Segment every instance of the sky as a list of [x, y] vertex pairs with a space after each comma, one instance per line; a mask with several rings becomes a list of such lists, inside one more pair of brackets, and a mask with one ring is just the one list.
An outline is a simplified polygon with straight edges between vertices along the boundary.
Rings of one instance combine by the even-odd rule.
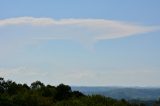
[[20, 83], [25, 83], [29, 84], [34, 81], [39, 80], [46, 84], [51, 84], [56, 85], [62, 83], [74, 86], [125, 86], [160, 87], [160, 42], [160, 12], [159, 14], [160, 6], [160, 0], [0, 0], [0, 76]]

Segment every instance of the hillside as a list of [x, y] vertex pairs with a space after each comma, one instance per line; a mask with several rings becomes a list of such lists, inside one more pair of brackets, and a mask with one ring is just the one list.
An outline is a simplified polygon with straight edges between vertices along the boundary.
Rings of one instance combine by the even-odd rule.
[[77, 90], [82, 92], [83, 93], [88, 95], [97, 94], [105, 96], [110, 97], [117, 99], [124, 99], [131, 100], [135, 99], [146, 100], [144, 101], [149, 100], [157, 100], [160, 96], [160, 88], [138, 87], [72, 87], [73, 90]]
[[[44, 85], [42, 82], [38, 81], [33, 82], [29, 87], [27, 84], [17, 84], [17, 83], [10, 80], [5, 81], [3, 78], [0, 78], [0, 106], [144, 106], [146, 105], [140, 102], [129, 102], [124, 99], [118, 100], [112, 98], [99, 95], [92, 95], [88, 96], [78, 91], [72, 90], [70, 86], [62, 84], [61, 84], [57, 86], [48, 85]], [[160, 101], [156, 101], [158, 102], [153, 104], [159, 104]], [[154, 105], [157, 106], [159, 105]]]

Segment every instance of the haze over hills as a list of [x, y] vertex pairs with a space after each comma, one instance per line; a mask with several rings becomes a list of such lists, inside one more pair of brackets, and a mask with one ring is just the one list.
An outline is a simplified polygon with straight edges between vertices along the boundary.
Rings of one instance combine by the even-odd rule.
[[73, 86], [72, 88], [73, 90], [77, 90], [83, 92], [85, 94], [91, 95], [94, 94], [98, 94], [111, 97], [116, 99], [120, 99], [135, 100], [157, 100], [160, 96], [160, 88], [156, 87], [158, 88], [146, 87], [85, 87], [87, 86], [77, 87]]

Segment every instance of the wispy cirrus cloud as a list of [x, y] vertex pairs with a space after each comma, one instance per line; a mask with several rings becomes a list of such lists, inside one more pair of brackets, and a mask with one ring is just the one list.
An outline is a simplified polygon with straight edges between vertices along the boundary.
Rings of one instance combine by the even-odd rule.
[[[95, 33], [95, 34], [91, 36], [94, 36], [96, 40], [97, 39], [108, 39], [112, 38], [123, 37], [136, 34], [144, 33], [157, 30], [160, 27], [148, 26], [143, 26], [130, 23], [118, 21], [113, 20], [99, 19], [65, 19], [57, 20], [50, 18], [43, 18], [25, 17], [19, 17], [15, 18], [11, 18], [0, 20], [0, 26], [3, 27], [1, 26], [20, 25], [31, 25], [34, 27], [42, 26], [45, 27], [57, 27], [61, 28], [61, 26], [62, 26], [68, 30], [70, 30], [66, 27], [77, 27], [79, 28], [76, 30], [69, 29], [72, 30], [67, 32], [71, 32], [69, 33], [76, 31], [81, 30], [80, 28], [85, 29], [89, 32]], [[75, 35], [71, 35], [69, 36], [73, 36]], [[54, 31], [53, 34], [54, 36]], [[62, 30], [63, 32], [63, 29]]]
[[[26, 44], [25, 42], [29, 42], [32, 40], [40, 41], [45, 40], [53, 40], [60, 39], [65, 40], [63, 39], [71, 40], [75, 40], [85, 44], [86, 45], [91, 45], [95, 42], [103, 40], [113, 39], [130, 36], [137, 35], [154, 31], [159, 30], [160, 28], [156, 26], [146, 26], [125, 22], [112, 20], [102, 19], [73, 19], [75, 18], [69, 19], [62, 19], [58, 20], [51, 18], [44, 18], [24, 17], [14, 17], [16, 18], [12, 18], [2, 19], [0, 21], [0, 38], [4, 40], [4, 36], [8, 36], [5, 38], [10, 38], [10, 37], [14, 38], [10, 41], [14, 43], [18, 42]], [[17, 44], [20, 45], [22, 44]]]

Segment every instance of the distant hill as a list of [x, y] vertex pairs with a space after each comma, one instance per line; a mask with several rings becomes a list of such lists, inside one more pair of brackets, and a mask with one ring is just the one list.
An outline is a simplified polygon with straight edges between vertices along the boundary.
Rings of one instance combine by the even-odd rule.
[[[46, 85], [43, 83], [39, 81], [32, 82], [30, 86], [26, 85], [28, 84], [23, 84], [17, 83], [13, 81], [9, 80], [3, 80], [5, 79], [0, 77], [0, 106], [159, 106], [160, 102], [160, 101], [155, 101], [148, 104], [149, 103], [138, 101], [126, 101], [125, 99], [117, 100], [112, 98], [99, 95], [95, 95], [89, 96], [91, 95], [85, 95], [82, 93], [78, 91], [73, 91], [70, 86], [62, 84], [57, 85], [59, 86]], [[91, 90], [91, 88], [88, 89]]]
[[111, 97], [117, 99], [121, 99], [123, 98], [127, 100], [146, 100], [144, 101], [151, 100], [158, 100], [156, 99], [160, 98], [160, 88], [156, 88], [134, 87], [72, 87], [72, 90], [77, 90], [83, 93], [88, 95], [97, 94], [103, 95], [109, 97]]

